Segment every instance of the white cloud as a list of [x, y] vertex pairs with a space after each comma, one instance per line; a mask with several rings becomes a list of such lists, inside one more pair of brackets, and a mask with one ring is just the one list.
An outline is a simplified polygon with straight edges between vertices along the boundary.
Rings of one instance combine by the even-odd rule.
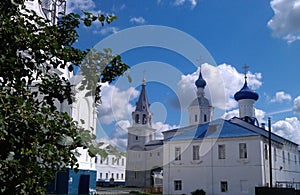
[[275, 97], [274, 97], [269, 101], [272, 102], [280, 102], [287, 101], [291, 101], [292, 98], [291, 95], [286, 93], [282, 91], [278, 91], [280, 92], [276, 92]]
[[66, 1], [66, 9], [68, 13], [78, 11], [84, 10], [85, 11], [89, 11], [93, 10], [96, 6], [93, 0], [69, 0], [71, 1]]
[[163, 135], [162, 132], [164, 131], [174, 129], [179, 127], [175, 125], [173, 125], [165, 124], [161, 122], [154, 122], [156, 123], [152, 124], [152, 128], [156, 129], [157, 130], [156, 133], [156, 138], [159, 139], [163, 139]]
[[[122, 150], [126, 150], [127, 145], [128, 129], [131, 125], [130, 121], [128, 120], [121, 120], [117, 122], [116, 123], [112, 131], [110, 136], [103, 137], [99, 139], [98, 140], [98, 141], [110, 144], [110, 145], [115, 146], [121, 149]], [[156, 123], [152, 124], [152, 128], [156, 129], [156, 139], [163, 139], [163, 135], [162, 132], [168, 130], [176, 128], [178, 128], [178, 126], [173, 125], [165, 124], [161, 122], [154, 122]]]
[[130, 20], [131, 23], [140, 24], [144, 24], [146, 22], [144, 18], [142, 17], [132, 17]]
[[174, 5], [177, 6], [181, 6], [187, 2], [190, 3], [191, 7], [192, 10], [197, 4], [197, 0], [175, 0]]
[[98, 141], [106, 143], [119, 148], [124, 151], [126, 150], [127, 144], [128, 131], [127, 128], [130, 127], [130, 121], [128, 120], [121, 120], [117, 122], [116, 122], [114, 127], [110, 136], [102, 137], [99, 139], [98, 140]]
[[[266, 121], [264, 120], [266, 113], [262, 110], [255, 108], [255, 116], [257, 119], [259, 123], [265, 123]], [[223, 113], [225, 114], [221, 117], [227, 120], [232, 118], [234, 117], [238, 117], [239, 115], [239, 110], [237, 109], [235, 109], [230, 111]]]
[[[233, 66], [226, 64], [222, 64], [215, 67], [207, 64], [203, 64], [201, 68], [203, 78], [206, 80], [207, 84], [205, 91], [206, 97], [211, 100], [213, 106], [219, 108], [223, 110], [230, 110], [237, 107], [237, 102], [233, 99], [234, 94], [242, 88], [244, 83], [244, 74], [239, 73]], [[178, 89], [177, 94], [179, 98], [183, 108], [187, 108], [187, 107], [196, 96], [196, 88], [194, 82], [198, 77], [199, 73], [199, 69], [195, 72], [193, 74], [183, 75], [178, 83]], [[248, 85], [251, 89], [255, 90], [259, 88], [262, 84], [261, 79], [262, 78], [261, 73], [254, 73], [249, 72], [247, 75], [248, 79], [247, 78]]]
[[277, 121], [276, 123], [272, 125], [272, 131], [281, 136], [298, 144], [300, 144], [300, 121], [295, 117], [290, 117], [292, 118], [287, 118], [284, 120]]
[[134, 99], [139, 96], [139, 91], [131, 87], [129, 89], [122, 91], [118, 88], [112, 85], [107, 84], [109, 83], [104, 83], [101, 88], [101, 100], [102, 102], [100, 106], [98, 106], [99, 114], [99, 119], [102, 124], [109, 124], [113, 122], [114, 121], [122, 120], [130, 117], [132, 112], [133, 110], [134, 112], [134, 106], [133, 106], [128, 102]]
[[300, 113], [300, 96], [298, 96], [294, 101], [293, 111], [297, 112], [295, 113]]
[[93, 30], [93, 33], [96, 34], [100, 34], [104, 36], [105, 35], [107, 35], [113, 33], [113, 34], [118, 32], [119, 29], [116, 27], [103, 27], [99, 30]]
[[291, 43], [295, 41], [300, 39], [300, 22], [299, 24], [300, 16], [300, 0], [273, 0], [270, 2], [271, 8], [272, 8], [274, 12], [274, 16], [269, 20], [268, 25], [273, 31], [273, 34], [278, 37], [282, 37], [284, 39], [289, 43]]

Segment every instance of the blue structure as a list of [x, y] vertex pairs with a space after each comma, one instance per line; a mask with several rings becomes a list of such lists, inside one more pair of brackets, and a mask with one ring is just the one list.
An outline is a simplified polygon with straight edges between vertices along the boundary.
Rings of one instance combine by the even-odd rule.
[[255, 92], [253, 91], [248, 87], [246, 78], [245, 77], [245, 81], [244, 85], [241, 90], [237, 92], [234, 96], [235, 100], [238, 101], [242, 99], [252, 99], [256, 101], [257, 99], [258, 101], [259, 95]]
[[77, 195], [78, 194], [83, 195], [87, 195], [91, 193], [96, 191], [96, 171], [86, 170], [79, 169], [76, 173], [73, 169], [68, 168], [66, 171], [57, 173], [57, 174], [54, 181], [47, 187], [47, 193], [50, 194]]

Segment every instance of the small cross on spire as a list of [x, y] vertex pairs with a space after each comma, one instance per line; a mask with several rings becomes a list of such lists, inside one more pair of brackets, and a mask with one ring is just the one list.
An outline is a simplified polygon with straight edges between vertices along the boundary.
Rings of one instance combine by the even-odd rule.
[[243, 67], [245, 76], [244, 75], [245, 80], [247, 78], [247, 74], [249, 66], [247, 66], [246, 63]]
[[203, 59], [201, 56], [197, 59], [196, 58], [197, 64], [198, 62], [200, 69], [201, 67], [201, 63]]
[[142, 83], [144, 86], [146, 82], [145, 75], [146, 71], [144, 69], [143, 74], [143, 78]]

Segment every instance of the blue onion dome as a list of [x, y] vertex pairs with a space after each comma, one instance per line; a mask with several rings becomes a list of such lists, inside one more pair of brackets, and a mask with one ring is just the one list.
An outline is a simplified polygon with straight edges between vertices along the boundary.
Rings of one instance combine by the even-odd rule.
[[256, 101], [257, 100], [258, 100], [259, 96], [256, 92], [252, 91], [247, 85], [247, 82], [246, 79], [244, 85], [241, 90], [236, 93], [235, 93], [234, 97], [236, 101], [243, 99], [252, 99]]
[[201, 69], [200, 71], [199, 76], [198, 78], [195, 82], [196, 87], [199, 88], [204, 88], [206, 86], [206, 82], [203, 78], [201, 73]]

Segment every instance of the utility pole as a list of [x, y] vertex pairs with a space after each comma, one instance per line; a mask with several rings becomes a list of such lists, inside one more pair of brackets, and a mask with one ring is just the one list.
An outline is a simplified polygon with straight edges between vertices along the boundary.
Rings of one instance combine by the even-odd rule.
[[272, 188], [272, 154], [271, 150], [272, 152], [271, 147], [271, 119], [269, 116], [268, 121], [268, 125], [269, 131], [268, 133], [269, 137], [268, 135], [269, 147], [269, 166], [270, 182], [270, 188]]

